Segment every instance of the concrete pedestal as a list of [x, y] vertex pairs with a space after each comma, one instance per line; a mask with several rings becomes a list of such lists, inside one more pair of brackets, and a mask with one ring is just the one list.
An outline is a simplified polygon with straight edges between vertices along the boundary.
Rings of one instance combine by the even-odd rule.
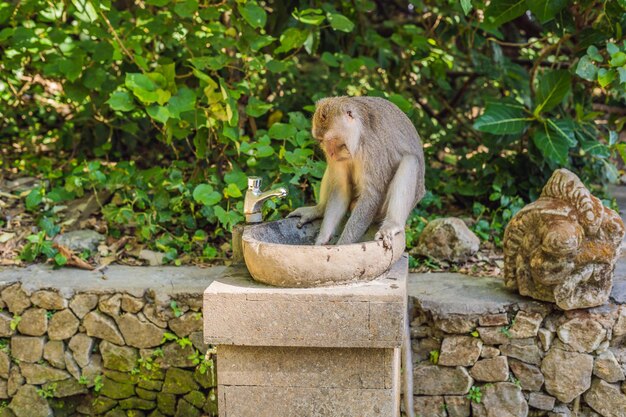
[[244, 267], [229, 267], [204, 292], [204, 334], [206, 342], [217, 346], [217, 366], [219, 413], [220, 417], [340, 416], [345, 417], [398, 416], [400, 395], [400, 350], [407, 307], [407, 257], [403, 256], [384, 276], [369, 282], [342, 286], [318, 288], [284, 288], [272, 287], [253, 281]]

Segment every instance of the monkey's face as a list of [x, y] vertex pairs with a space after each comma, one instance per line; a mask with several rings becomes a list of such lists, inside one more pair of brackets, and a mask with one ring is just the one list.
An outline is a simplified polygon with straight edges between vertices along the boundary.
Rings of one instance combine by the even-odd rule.
[[354, 157], [358, 149], [360, 133], [360, 124], [357, 119], [355, 111], [345, 105], [340, 98], [328, 98], [319, 101], [313, 118], [312, 129], [312, 135], [319, 142], [321, 147], [329, 160], [340, 161], [345, 161]]

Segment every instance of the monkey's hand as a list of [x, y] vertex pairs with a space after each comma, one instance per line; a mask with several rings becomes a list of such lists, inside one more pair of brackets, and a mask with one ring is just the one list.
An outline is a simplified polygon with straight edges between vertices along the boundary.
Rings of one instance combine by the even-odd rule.
[[404, 227], [396, 224], [391, 224], [383, 223], [383, 224], [375, 236], [375, 240], [383, 240], [383, 246], [388, 249], [392, 249], [394, 236], [399, 233], [404, 233]]
[[298, 222], [297, 227], [300, 228], [304, 225], [318, 219], [323, 217], [323, 211], [317, 206], [301, 207], [288, 214], [287, 217], [299, 217], [300, 221]]

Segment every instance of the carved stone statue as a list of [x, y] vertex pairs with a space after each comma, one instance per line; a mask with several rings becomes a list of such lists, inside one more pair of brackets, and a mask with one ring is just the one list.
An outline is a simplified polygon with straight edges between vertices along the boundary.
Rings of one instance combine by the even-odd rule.
[[504, 233], [504, 276], [507, 287], [516, 289], [522, 294], [540, 300], [554, 302], [564, 310], [593, 307], [604, 304], [608, 300], [612, 286], [612, 280], [615, 263], [624, 234], [624, 223], [615, 211], [603, 206], [600, 200], [591, 194], [576, 175], [564, 168], [555, 171], [545, 186], [539, 199], [525, 207], [512, 218]]

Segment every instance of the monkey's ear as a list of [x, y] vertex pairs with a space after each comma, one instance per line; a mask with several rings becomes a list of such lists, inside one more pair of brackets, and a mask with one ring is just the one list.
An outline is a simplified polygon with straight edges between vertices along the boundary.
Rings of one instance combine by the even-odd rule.
[[354, 119], [353, 113], [352, 110], [347, 110], [346, 113], [347, 114], [349, 118]]

